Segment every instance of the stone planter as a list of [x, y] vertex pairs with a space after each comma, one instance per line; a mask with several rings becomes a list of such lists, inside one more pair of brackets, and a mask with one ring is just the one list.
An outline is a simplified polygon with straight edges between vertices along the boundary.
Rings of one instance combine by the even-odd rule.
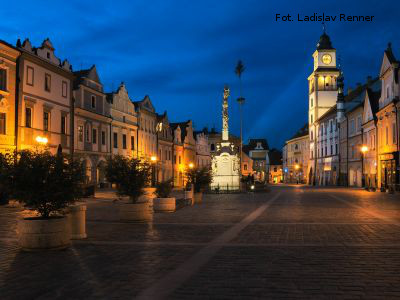
[[67, 215], [70, 227], [71, 237], [71, 239], [83, 239], [87, 237], [86, 230], [86, 211], [87, 207], [86, 205], [81, 203], [78, 203], [68, 207], [68, 213]]
[[124, 203], [120, 204], [119, 209], [119, 216], [121, 221], [142, 222], [147, 222], [152, 221], [153, 215], [153, 211], [149, 204], [149, 202], [141, 202], [139, 203]]
[[174, 212], [176, 209], [176, 199], [171, 197], [172, 198], [154, 198], [153, 207], [154, 211], [157, 212]]
[[194, 203], [196, 203], [197, 204], [202, 202], [203, 194], [202, 192], [195, 192], [194, 195]]
[[23, 250], [27, 251], [44, 250], [51, 250], [64, 249], [70, 245], [70, 229], [68, 219], [65, 217], [54, 217], [46, 219], [35, 217], [33, 218], [26, 218], [18, 220], [18, 230], [17, 228], [19, 244]]

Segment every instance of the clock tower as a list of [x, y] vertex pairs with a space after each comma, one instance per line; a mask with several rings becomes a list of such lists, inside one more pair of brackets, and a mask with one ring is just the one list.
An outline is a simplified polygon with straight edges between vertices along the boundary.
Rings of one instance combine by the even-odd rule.
[[320, 38], [315, 51], [312, 56], [314, 61], [313, 66], [313, 71], [308, 78], [309, 92], [309, 127], [310, 149], [309, 180], [311, 184], [315, 180], [314, 176], [316, 161], [317, 132], [318, 128], [316, 121], [331, 108], [336, 105], [337, 95], [337, 79], [339, 75], [339, 70], [336, 64], [336, 49], [333, 48], [331, 41], [324, 28], [323, 33]]

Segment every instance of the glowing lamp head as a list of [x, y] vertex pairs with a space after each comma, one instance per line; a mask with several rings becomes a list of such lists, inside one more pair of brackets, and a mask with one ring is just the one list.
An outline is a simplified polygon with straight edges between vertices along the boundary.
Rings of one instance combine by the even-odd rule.
[[254, 184], [253, 186], [252, 184], [250, 188], [252, 189], [250, 190], [252, 190], [256, 189], [255, 188]]
[[191, 170], [194, 166], [194, 164], [193, 163], [189, 163], [189, 167]]
[[36, 138], [36, 142], [38, 142], [40, 144], [46, 145], [48, 143], [48, 139], [45, 137], [37, 136]]
[[297, 164], [295, 166], [296, 171], [297, 170], [301, 167]]
[[365, 145], [364, 144], [361, 148], [361, 152], [364, 153], [365, 153], [369, 150], [367, 146]]
[[150, 158], [152, 162], [156, 162], [157, 161], [157, 157], [155, 156], [151, 156], [151, 158]]

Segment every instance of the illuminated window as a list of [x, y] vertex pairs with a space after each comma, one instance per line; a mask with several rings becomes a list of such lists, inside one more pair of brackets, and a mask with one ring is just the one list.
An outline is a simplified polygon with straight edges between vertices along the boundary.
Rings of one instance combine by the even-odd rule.
[[244, 164], [244, 169], [246, 172], [248, 168], [247, 165], [248, 164]]

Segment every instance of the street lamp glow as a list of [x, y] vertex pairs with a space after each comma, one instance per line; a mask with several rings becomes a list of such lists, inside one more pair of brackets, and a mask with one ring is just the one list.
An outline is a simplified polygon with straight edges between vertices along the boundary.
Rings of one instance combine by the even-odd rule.
[[365, 145], [364, 144], [361, 148], [362, 153], [365, 153], [369, 150], [367, 146]]
[[152, 162], [156, 162], [157, 158], [156, 156], [151, 156], [151, 160]]
[[193, 163], [189, 163], [189, 167], [191, 170], [194, 166], [194, 164]]
[[297, 164], [295, 166], [296, 171], [297, 170], [301, 167]]
[[46, 145], [48, 143], [48, 139], [45, 137], [37, 136], [36, 139], [36, 141], [40, 144]]

